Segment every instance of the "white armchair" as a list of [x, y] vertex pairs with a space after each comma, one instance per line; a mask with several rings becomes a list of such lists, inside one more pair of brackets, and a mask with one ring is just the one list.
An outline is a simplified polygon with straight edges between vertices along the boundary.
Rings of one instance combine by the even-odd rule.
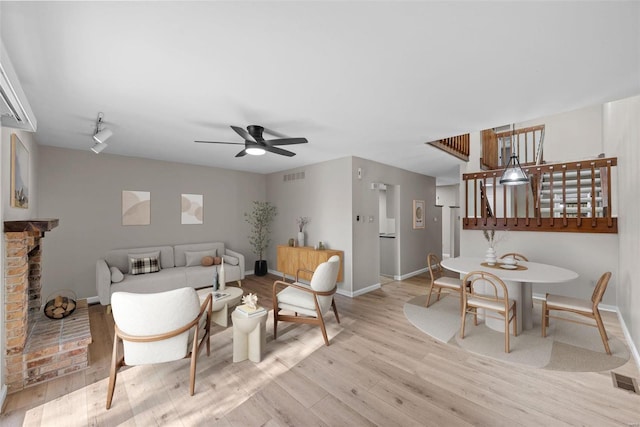
[[[337, 289], [336, 283], [340, 265], [340, 258], [334, 255], [326, 262], [320, 264], [314, 272], [301, 269], [296, 273], [296, 282], [292, 283], [276, 280], [273, 285], [274, 323], [274, 339], [277, 339], [277, 327], [278, 321], [301, 323], [316, 324], [320, 326], [325, 343], [328, 347], [329, 343], [327, 335], [323, 316], [332, 308], [338, 323], [340, 323], [338, 314], [334, 299], [334, 295]], [[298, 276], [301, 271], [306, 271], [313, 274], [309, 286], [298, 282]], [[280, 314], [281, 309], [294, 314]], [[285, 288], [278, 293], [277, 289], [281, 287]]]
[[[115, 329], [112, 358], [107, 397], [106, 408], [110, 408], [115, 387], [117, 371], [123, 366], [162, 363], [191, 357], [190, 378], [190, 395], [194, 394], [197, 355], [204, 344], [207, 348], [207, 357], [210, 353], [210, 329], [212, 306], [211, 294], [200, 306], [200, 300], [194, 288], [187, 287], [160, 293], [142, 294], [123, 292], [117, 292], [112, 295], [112, 308], [115, 324]], [[119, 342], [123, 343], [123, 356], [118, 356]]]

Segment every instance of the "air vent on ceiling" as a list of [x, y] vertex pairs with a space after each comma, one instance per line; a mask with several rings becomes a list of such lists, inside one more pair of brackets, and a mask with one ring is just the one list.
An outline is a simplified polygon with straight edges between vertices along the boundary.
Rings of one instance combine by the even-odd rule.
[[37, 127], [36, 120], [24, 94], [10, 60], [3, 44], [2, 43], [0, 54], [0, 113], [2, 126], [13, 128], [23, 129], [28, 131], [35, 132]]
[[301, 171], [301, 172], [290, 173], [283, 176], [283, 180], [284, 182], [288, 182], [297, 180], [301, 180], [305, 179], [305, 171]]

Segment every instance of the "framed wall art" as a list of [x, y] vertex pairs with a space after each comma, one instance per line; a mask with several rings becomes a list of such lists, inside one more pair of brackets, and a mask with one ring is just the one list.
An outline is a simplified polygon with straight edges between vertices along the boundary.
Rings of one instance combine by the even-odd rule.
[[29, 152], [17, 135], [15, 133], [11, 135], [11, 190], [10, 188], [11, 197], [10, 206], [17, 208], [27, 209], [29, 205]]
[[413, 200], [413, 229], [421, 229], [425, 228], [425, 200]]
[[203, 224], [203, 195], [199, 194], [181, 194], [181, 224]]
[[122, 190], [122, 225], [150, 225], [150, 192], [142, 191], [136, 191]]

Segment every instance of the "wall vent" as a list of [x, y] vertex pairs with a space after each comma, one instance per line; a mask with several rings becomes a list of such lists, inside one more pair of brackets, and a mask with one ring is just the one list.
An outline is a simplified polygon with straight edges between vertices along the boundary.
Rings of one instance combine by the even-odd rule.
[[283, 182], [287, 182], [306, 179], [305, 178], [305, 171], [301, 171], [299, 172], [291, 173], [283, 175]]

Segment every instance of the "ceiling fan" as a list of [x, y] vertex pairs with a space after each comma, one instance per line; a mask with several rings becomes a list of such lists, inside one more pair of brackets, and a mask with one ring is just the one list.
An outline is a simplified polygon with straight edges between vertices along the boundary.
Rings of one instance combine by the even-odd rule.
[[[197, 143], [209, 143], [235, 145], [245, 145], [244, 149], [238, 153], [235, 157], [242, 157], [247, 154], [252, 155], [263, 155], [266, 151], [290, 157], [295, 156], [295, 153], [276, 147], [279, 145], [287, 145], [307, 143], [309, 141], [305, 138], [290, 138], [272, 131], [267, 130], [263, 127], [258, 125], [249, 125], [246, 130], [242, 128], [232, 125], [231, 128], [245, 140], [244, 143], [236, 142], [199, 141], [194, 141]], [[275, 139], [265, 140], [263, 136], [263, 132], [282, 137]]]

